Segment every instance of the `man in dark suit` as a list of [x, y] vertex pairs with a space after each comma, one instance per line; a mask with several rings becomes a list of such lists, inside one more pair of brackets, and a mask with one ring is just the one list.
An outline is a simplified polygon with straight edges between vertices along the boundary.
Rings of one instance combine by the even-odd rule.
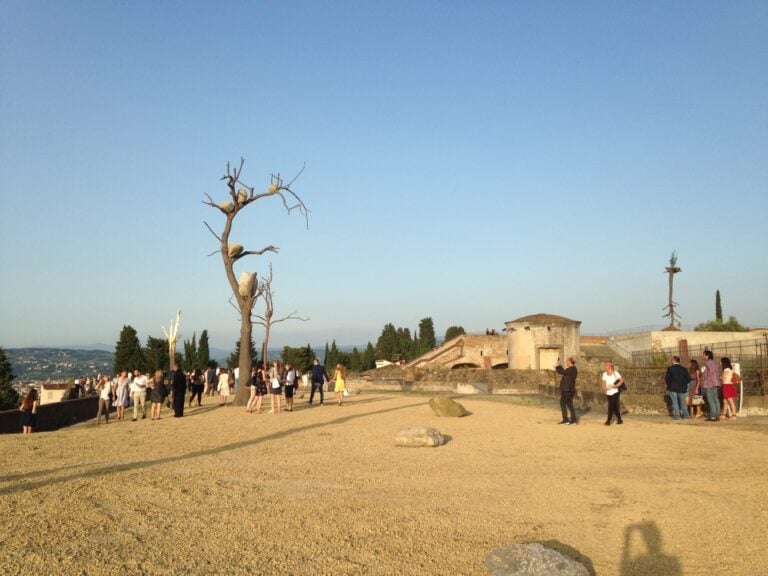
[[689, 371], [680, 365], [680, 356], [672, 356], [673, 363], [668, 368], [665, 375], [666, 388], [672, 404], [674, 420], [689, 418], [688, 409], [685, 400], [688, 395], [688, 385], [691, 380]]
[[319, 390], [320, 398], [320, 405], [324, 405], [324, 396], [323, 385], [329, 381], [324, 366], [320, 364], [319, 359], [314, 358], [311, 376], [311, 390], [308, 404], [312, 405], [316, 390]]
[[[561, 394], [560, 403], [562, 415], [562, 421], [558, 424], [570, 425], [574, 425], [578, 424], [573, 401], [576, 393], [576, 380], [578, 372], [575, 363], [574, 357], [569, 357], [566, 362], [568, 366], [564, 370], [559, 360], [555, 368], [556, 372], [562, 376], [560, 383], [560, 390]], [[570, 412], [570, 421], [568, 418], [568, 412]]]

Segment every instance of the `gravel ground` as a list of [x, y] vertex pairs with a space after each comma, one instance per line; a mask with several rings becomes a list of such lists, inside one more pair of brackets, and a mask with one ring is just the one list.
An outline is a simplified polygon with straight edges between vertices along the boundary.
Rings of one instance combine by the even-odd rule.
[[[472, 414], [458, 420], [433, 416], [427, 396], [371, 393], [354, 396], [343, 406], [308, 407], [298, 399], [295, 413], [250, 415], [239, 407], [218, 408], [213, 400], [175, 420], [166, 409], [161, 421], [111, 422], [108, 426], [87, 424], [48, 433], [0, 436], [0, 572], [6, 575], [198, 574], [227, 575], [317, 574], [426, 575], [489, 574], [481, 561], [490, 550], [511, 543], [541, 542], [582, 561], [592, 574], [629, 576], [765, 574], [768, 569], [766, 542], [768, 515], [768, 420], [758, 417], [718, 423], [677, 423], [661, 417], [626, 418], [624, 426], [604, 427], [602, 415], [586, 414], [578, 426], [558, 426], [559, 410], [527, 399], [470, 397], [459, 399]], [[393, 438], [399, 429], [418, 424], [436, 426], [449, 440], [441, 448], [397, 448]]]

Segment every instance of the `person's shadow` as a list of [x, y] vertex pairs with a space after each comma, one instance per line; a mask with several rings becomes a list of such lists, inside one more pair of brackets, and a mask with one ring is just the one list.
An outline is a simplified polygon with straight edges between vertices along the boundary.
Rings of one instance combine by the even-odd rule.
[[[620, 576], [683, 576], [682, 567], [678, 558], [670, 555], [664, 554], [661, 534], [655, 522], [651, 521], [645, 521], [628, 525], [625, 529], [624, 540], [620, 569]], [[638, 542], [636, 535], [640, 537]]]

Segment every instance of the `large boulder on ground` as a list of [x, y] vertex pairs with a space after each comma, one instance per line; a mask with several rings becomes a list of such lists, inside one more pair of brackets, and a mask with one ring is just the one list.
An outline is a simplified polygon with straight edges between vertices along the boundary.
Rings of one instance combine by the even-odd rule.
[[415, 426], [400, 430], [395, 437], [395, 442], [397, 446], [412, 447], [438, 447], [445, 443], [445, 439], [437, 429], [429, 426]]
[[435, 396], [430, 399], [429, 404], [437, 416], [446, 417], [461, 417], [466, 415], [467, 413], [466, 409], [459, 403], [450, 398], [446, 397]]
[[484, 563], [493, 576], [589, 576], [589, 572], [585, 566], [553, 549], [548, 548], [536, 543], [521, 545], [510, 545], [495, 549], [488, 553], [484, 559]]

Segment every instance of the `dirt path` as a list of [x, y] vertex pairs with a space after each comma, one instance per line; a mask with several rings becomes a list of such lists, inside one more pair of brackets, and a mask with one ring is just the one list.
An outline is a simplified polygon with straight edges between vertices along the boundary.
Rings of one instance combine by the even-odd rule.
[[[673, 422], [657, 417], [627, 418], [625, 426], [602, 426], [602, 415], [588, 413], [577, 427], [558, 426], [559, 412], [551, 407], [469, 397], [460, 400], [472, 414], [462, 419], [439, 419], [429, 409], [427, 396], [367, 394], [352, 397], [346, 406], [303, 407], [293, 413], [248, 415], [240, 408], [197, 407], [178, 420], [166, 411], [162, 420], [79, 426], [50, 433], [0, 436], [0, 565], [5, 575], [105, 574], [321, 574], [424, 575], [488, 574], [481, 561], [489, 550], [508, 543], [542, 542], [578, 557], [597, 575], [764, 574], [768, 565], [768, 420], [753, 418], [715, 424]], [[417, 424], [434, 425], [450, 439], [438, 449], [395, 448], [393, 438], [398, 429]]]

